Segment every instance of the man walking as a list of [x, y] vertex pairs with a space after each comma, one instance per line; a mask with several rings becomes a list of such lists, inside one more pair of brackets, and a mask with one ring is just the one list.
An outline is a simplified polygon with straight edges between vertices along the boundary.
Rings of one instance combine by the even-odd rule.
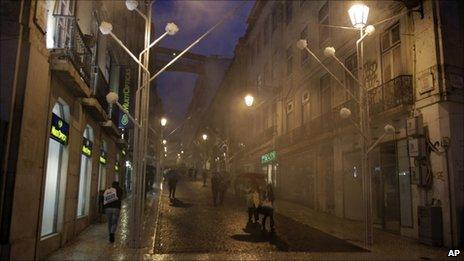
[[119, 182], [114, 181], [111, 187], [105, 190], [103, 194], [103, 207], [105, 211], [107, 218], [109, 235], [109, 239], [110, 243], [114, 243], [115, 240], [114, 235], [116, 231], [118, 223], [121, 204], [122, 194], [122, 190], [119, 186]]
[[211, 179], [211, 184], [213, 199], [213, 206], [217, 206], [217, 205], [220, 201], [221, 178], [218, 172], [213, 172]]
[[167, 176], [169, 191], [169, 197], [170, 201], [173, 201], [175, 198], [176, 188], [179, 177], [177, 170], [173, 169], [172, 169], [168, 171]]

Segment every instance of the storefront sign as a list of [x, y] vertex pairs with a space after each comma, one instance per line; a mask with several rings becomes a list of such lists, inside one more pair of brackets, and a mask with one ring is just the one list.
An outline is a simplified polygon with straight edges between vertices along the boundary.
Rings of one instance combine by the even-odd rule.
[[100, 157], [99, 158], [99, 162], [104, 165], [108, 164], [107, 163], [107, 159], [106, 152], [102, 150], [101, 153]]
[[261, 156], [261, 163], [263, 164], [267, 164], [265, 163], [271, 162], [275, 160], [277, 155], [276, 151], [272, 151], [270, 152], [265, 154]]
[[89, 139], [85, 138], [83, 139], [82, 154], [88, 157], [91, 157], [92, 153], [92, 150], [93, 144]]
[[56, 114], [52, 113], [51, 128], [50, 133], [52, 138], [60, 143], [67, 146], [69, 134], [69, 125], [62, 119], [58, 116]]
[[[131, 100], [130, 98], [132, 93], [131, 86], [131, 72], [130, 68], [125, 67], [121, 67], [120, 80], [120, 86], [122, 86], [119, 91], [119, 95], [120, 99], [119, 101], [123, 108], [127, 110], [128, 111], [130, 111], [130, 106]], [[128, 116], [129, 115], [127, 115], [121, 111], [120, 113], [119, 124], [119, 128], [124, 129], [128, 128], [130, 126], [130, 122]]]

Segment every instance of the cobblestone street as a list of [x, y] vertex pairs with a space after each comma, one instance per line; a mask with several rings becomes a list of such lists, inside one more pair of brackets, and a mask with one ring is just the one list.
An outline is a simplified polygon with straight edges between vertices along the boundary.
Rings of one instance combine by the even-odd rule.
[[223, 206], [213, 207], [210, 186], [204, 187], [198, 182], [184, 181], [178, 184], [176, 197], [178, 201], [173, 204], [169, 203], [167, 193], [163, 194], [160, 220], [159, 220], [154, 253], [158, 254], [177, 253], [234, 252], [246, 253], [273, 252], [298, 252], [302, 251], [319, 252], [363, 252], [364, 250], [354, 245], [313, 228], [276, 213], [275, 216], [276, 232], [274, 236], [267, 233], [263, 235], [258, 225], [247, 226], [247, 216], [245, 204], [242, 199], [234, 198], [229, 192]]

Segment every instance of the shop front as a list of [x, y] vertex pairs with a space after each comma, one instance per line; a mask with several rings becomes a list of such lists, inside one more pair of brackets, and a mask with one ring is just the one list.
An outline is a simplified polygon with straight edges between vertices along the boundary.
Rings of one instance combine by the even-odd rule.
[[275, 151], [271, 151], [267, 153], [262, 155], [261, 156], [261, 165], [262, 171], [266, 176], [266, 180], [268, 184], [272, 184], [275, 189], [277, 186], [277, 169], [278, 165], [276, 160], [277, 158], [277, 152]]

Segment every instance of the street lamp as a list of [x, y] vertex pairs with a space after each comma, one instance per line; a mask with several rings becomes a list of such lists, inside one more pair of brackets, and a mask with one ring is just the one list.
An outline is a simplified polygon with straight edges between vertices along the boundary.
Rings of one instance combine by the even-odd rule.
[[244, 99], [246, 106], [250, 107], [251, 106], [253, 105], [254, 101], [254, 97], [251, 95], [249, 94], [245, 96]]
[[363, 29], [366, 24], [369, 12], [369, 8], [366, 5], [362, 4], [354, 4], [348, 11], [350, 19], [354, 28]]
[[208, 138], [208, 135], [207, 134], [203, 134], [202, 137], [202, 138], [205, 142]]
[[163, 117], [163, 119], [162, 117], [160, 121], [161, 125], [162, 126], [164, 126], [162, 127], [166, 126], [167, 122], [167, 119]]
[[162, 145], [163, 143], [165, 145], [167, 142], [164, 138], [162, 141]]
[[121, 111], [126, 114], [129, 118], [136, 126], [140, 128], [141, 126], [139, 122], [118, 102], [119, 98], [118, 95], [114, 92], [109, 92], [106, 96], [106, 100], [108, 104], [118, 106]]

